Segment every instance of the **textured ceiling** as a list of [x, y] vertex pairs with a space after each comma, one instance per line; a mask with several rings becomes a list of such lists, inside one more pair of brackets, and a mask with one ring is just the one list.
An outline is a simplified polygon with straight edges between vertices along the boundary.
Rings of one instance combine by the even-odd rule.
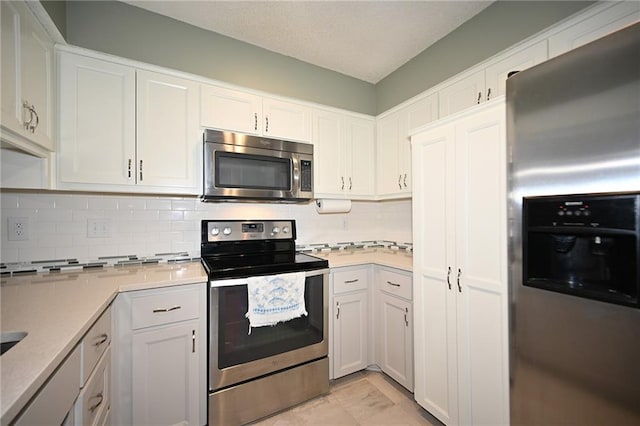
[[492, 1], [286, 1], [243, 1], [140, 0], [124, 2], [291, 57], [372, 83], [376, 83], [491, 4]]

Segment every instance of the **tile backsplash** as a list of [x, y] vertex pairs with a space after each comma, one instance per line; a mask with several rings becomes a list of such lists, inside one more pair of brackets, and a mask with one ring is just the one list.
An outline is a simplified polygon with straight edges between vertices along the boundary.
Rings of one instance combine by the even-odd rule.
[[[297, 244], [330, 243], [345, 241], [384, 240], [411, 242], [411, 200], [376, 202], [353, 202], [351, 212], [344, 214], [318, 214], [313, 204], [205, 203], [194, 197], [181, 197], [75, 194], [44, 192], [1, 192], [0, 197], [2, 238], [1, 242], [0, 262], [25, 262], [56, 259], [95, 259], [106, 256], [151, 256], [161, 253], [187, 253], [192, 256], [199, 256], [200, 224], [201, 219], [295, 219], [297, 227]], [[9, 238], [9, 218], [16, 218], [26, 223], [26, 240], [14, 241]], [[91, 230], [96, 224], [99, 229]]]

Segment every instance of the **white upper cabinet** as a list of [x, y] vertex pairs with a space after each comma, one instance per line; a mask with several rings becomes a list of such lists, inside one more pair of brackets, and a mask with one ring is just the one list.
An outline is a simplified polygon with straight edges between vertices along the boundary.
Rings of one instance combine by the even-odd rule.
[[2, 140], [31, 154], [43, 157], [47, 156], [48, 151], [54, 151], [53, 78], [53, 41], [25, 4], [21, 2], [8, 2], [2, 1], [1, 6], [2, 25], [1, 29], [2, 83], [2, 100], [1, 104], [2, 120]]
[[434, 94], [424, 97], [390, 114], [377, 120], [377, 138], [376, 145], [377, 153], [376, 170], [377, 174], [376, 195], [382, 199], [411, 197], [411, 152], [409, 132], [438, 118], [438, 94]]
[[553, 57], [569, 51], [595, 40], [635, 22], [640, 21], [640, 2], [636, 1], [622, 1], [618, 2], [612, 2], [603, 10], [598, 10], [598, 13], [591, 12], [584, 15], [579, 16], [572, 25], [549, 38], [549, 56]]
[[59, 114], [59, 164], [58, 175], [61, 186], [65, 184], [135, 185], [135, 70], [127, 66], [63, 52], [58, 56], [60, 109]]
[[104, 190], [136, 192], [160, 192], [197, 194], [199, 190], [201, 147], [198, 122], [198, 83], [164, 74], [135, 69], [129, 66], [62, 51], [59, 56], [60, 88], [60, 145], [58, 155], [58, 187], [66, 189]]
[[492, 63], [486, 67], [460, 79], [456, 79], [439, 91], [439, 117], [442, 118], [467, 108], [487, 101], [505, 93], [507, 75], [513, 71], [520, 71], [547, 60], [547, 41], [542, 41], [523, 49], [518, 49], [513, 53], [502, 56], [500, 60]]
[[137, 142], [136, 146], [137, 172], [136, 177], [138, 185], [183, 188], [197, 187], [201, 175], [200, 156], [201, 139], [198, 122], [198, 84], [188, 80], [152, 72], [137, 70]]
[[295, 103], [272, 98], [264, 97], [250, 93], [217, 86], [202, 84], [201, 89], [201, 126], [206, 127], [298, 141], [311, 142], [312, 124], [312, 111], [309, 107]]
[[236, 131], [249, 134], [260, 134], [262, 127], [262, 97], [245, 92], [209, 85], [201, 85], [201, 126], [226, 130]]
[[314, 158], [315, 162], [314, 177], [315, 186], [314, 191], [316, 197], [329, 197], [359, 199], [372, 199], [374, 194], [374, 150], [375, 126], [373, 120], [338, 113], [333, 111], [318, 110], [314, 111]]

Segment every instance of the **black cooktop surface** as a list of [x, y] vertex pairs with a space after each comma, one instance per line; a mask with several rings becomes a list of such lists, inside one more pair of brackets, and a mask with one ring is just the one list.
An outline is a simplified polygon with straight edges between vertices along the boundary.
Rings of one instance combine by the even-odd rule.
[[202, 263], [209, 276], [209, 280], [214, 280], [226, 278], [239, 278], [251, 276], [268, 275], [282, 273], [308, 271], [326, 268], [329, 266], [327, 259], [321, 259], [307, 254], [292, 252], [276, 252], [270, 253], [237, 254], [226, 256], [202, 256]]

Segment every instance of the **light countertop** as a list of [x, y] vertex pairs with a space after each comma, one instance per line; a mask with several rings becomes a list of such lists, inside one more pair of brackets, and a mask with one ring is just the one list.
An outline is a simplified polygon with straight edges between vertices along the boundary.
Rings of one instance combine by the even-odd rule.
[[[122, 292], [196, 283], [208, 281], [200, 262], [188, 262], [103, 268], [69, 272], [25, 275], [2, 279], [0, 286], [0, 327], [3, 333], [23, 331], [29, 334], [0, 358], [0, 424], [6, 424], [12, 420], [36, 393], [118, 294]], [[312, 253], [312, 255], [329, 260], [330, 268], [375, 264], [412, 271], [412, 253], [400, 250], [391, 250], [387, 248], [373, 248]]]
[[311, 255], [328, 260], [331, 268], [362, 265], [367, 264], [375, 264], [404, 270], [408, 272], [412, 272], [412, 252], [408, 252], [403, 250], [394, 250], [386, 248], [370, 248], [368, 249], [338, 250], [310, 253]]
[[29, 401], [81, 339], [119, 292], [203, 282], [208, 280], [200, 262], [189, 262], [92, 269], [74, 272], [28, 275], [2, 279], [0, 284], [1, 332], [25, 331], [29, 335], [0, 357], [0, 390], [1, 424], [8, 424]]

